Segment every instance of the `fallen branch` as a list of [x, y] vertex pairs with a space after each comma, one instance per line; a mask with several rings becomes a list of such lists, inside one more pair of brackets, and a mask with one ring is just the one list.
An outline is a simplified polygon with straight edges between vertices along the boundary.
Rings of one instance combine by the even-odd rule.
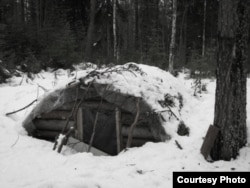
[[126, 148], [129, 148], [131, 146], [133, 135], [134, 128], [136, 127], [139, 117], [140, 112], [140, 108], [139, 104], [140, 102], [140, 98], [137, 98], [136, 106], [136, 110], [137, 110], [135, 118], [133, 122], [130, 127], [128, 136]]
[[15, 142], [15, 143], [12, 144], [11, 147], [12, 148], [16, 145], [19, 139], [19, 133], [18, 136]]
[[4, 114], [7, 116], [14, 114], [23, 110], [27, 108], [33, 104], [33, 103], [37, 102], [37, 99], [35, 99], [35, 100], [31, 102], [31, 103], [24, 107], [18, 110]]

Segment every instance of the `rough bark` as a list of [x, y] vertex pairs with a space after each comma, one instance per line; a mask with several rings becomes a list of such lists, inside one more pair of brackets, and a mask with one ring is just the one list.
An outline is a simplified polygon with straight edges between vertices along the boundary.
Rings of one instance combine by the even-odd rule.
[[236, 158], [239, 152], [240, 148], [244, 146], [247, 143], [246, 128], [246, 71], [245, 66], [247, 58], [247, 49], [249, 17], [249, 2], [244, 0], [220, 0], [219, 5], [218, 43], [217, 72], [217, 81], [216, 92], [215, 109], [214, 126], [218, 127], [220, 131], [211, 152], [211, 156], [213, 160], [231, 160], [232, 158]]

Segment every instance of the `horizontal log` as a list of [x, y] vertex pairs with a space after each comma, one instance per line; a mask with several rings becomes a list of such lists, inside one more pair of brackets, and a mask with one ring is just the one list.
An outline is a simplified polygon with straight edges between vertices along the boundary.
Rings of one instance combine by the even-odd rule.
[[[66, 103], [54, 110], [59, 111], [71, 111], [74, 106], [75, 102], [68, 102], [70, 103]], [[78, 100], [77, 103], [81, 101], [79, 100]]]
[[[99, 96], [100, 96], [97, 92], [95, 88], [91, 88], [90, 86], [90, 89], [87, 85], [87, 87], [80, 86], [78, 90], [78, 97], [80, 100], [83, 96], [86, 99], [95, 98]], [[74, 96], [76, 95], [76, 91], [78, 86], [77, 82], [76, 84], [72, 84], [66, 87], [64, 90], [66, 94], [66, 95], [70, 95]]]
[[100, 101], [96, 102], [87, 101], [85, 102], [81, 105], [83, 108], [91, 108], [95, 109], [99, 108], [101, 110], [111, 110], [111, 111], [115, 110], [115, 106], [112, 104], [106, 102], [102, 102], [102, 105]]
[[[84, 109], [84, 108], [97, 109], [99, 108], [101, 110], [108, 110], [113, 111], [115, 110], [115, 106], [112, 104], [106, 102], [102, 102], [101, 107], [100, 105], [101, 101], [84, 101], [81, 105], [80, 107]], [[73, 108], [74, 104], [74, 102], [69, 103], [65, 104], [57, 109], [57, 110], [61, 111], [62, 110], [71, 110]]]
[[52, 120], [65, 120], [70, 116], [71, 112], [72, 111], [60, 110], [54, 110], [52, 111], [51, 111], [47, 113], [42, 114], [36, 117], [39, 119]]
[[[121, 123], [124, 125], [128, 125], [130, 126], [134, 120], [135, 118], [135, 114], [126, 113], [122, 112], [121, 119]], [[145, 115], [140, 114], [137, 124], [139, 125], [144, 124], [148, 124], [147, 120], [147, 116], [146, 118]]]
[[[149, 129], [140, 127], [141, 128], [135, 127], [134, 131], [133, 132], [133, 138], [151, 139], [155, 139], [154, 138], [152, 134]], [[128, 127], [122, 126], [122, 136], [128, 137], [126, 136], [128, 136], [130, 127]]]
[[[34, 120], [33, 121], [33, 122], [36, 128], [41, 130], [62, 131], [62, 130], [66, 124], [66, 121], [60, 120], [48, 120], [36, 119]], [[74, 126], [74, 122], [73, 121], [69, 121], [69, 123], [66, 130], [73, 126]]]

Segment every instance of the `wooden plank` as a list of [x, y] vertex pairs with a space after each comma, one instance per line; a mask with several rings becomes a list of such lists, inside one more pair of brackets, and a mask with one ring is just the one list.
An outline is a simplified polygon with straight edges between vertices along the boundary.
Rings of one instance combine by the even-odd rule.
[[55, 120], [65, 120], [69, 117], [71, 112], [66, 110], [53, 110], [53, 111], [46, 113], [42, 114], [36, 118], [41, 119], [50, 120], [48, 119]]
[[[150, 139], [154, 139], [153, 135], [149, 129], [150, 128], [144, 127], [136, 127], [133, 132], [133, 138], [137, 138]], [[121, 134], [124, 136], [128, 136], [130, 127], [124, 126], [122, 126]]]
[[212, 125], [209, 126], [209, 127], [203, 143], [201, 149], [201, 153], [204, 157], [206, 160], [209, 155], [216, 139], [218, 134], [220, 130], [219, 128]]
[[82, 108], [79, 108], [77, 112], [76, 127], [76, 133], [75, 131], [76, 136], [75, 134], [76, 138], [80, 141], [83, 141], [83, 130], [84, 132], [83, 127], [83, 121]]
[[108, 110], [113, 111], [115, 110], [115, 106], [112, 104], [106, 102], [102, 102], [102, 103], [99, 101], [88, 101], [84, 102], [81, 106], [84, 108], [89, 108], [103, 110]]
[[[75, 102], [70, 102], [66, 103], [56, 109], [56, 110], [61, 111], [71, 111], [74, 106]], [[78, 100], [77, 103], [81, 101], [79, 100]]]
[[[66, 124], [66, 121], [60, 120], [48, 120], [37, 119], [33, 120], [33, 122], [36, 128], [41, 130], [58, 131], [62, 131], [62, 130]], [[74, 126], [74, 122], [72, 121], [70, 121], [68, 125], [67, 130], [72, 126]]]
[[[124, 125], [130, 126], [134, 120], [134, 115], [130, 113], [126, 113], [122, 112], [121, 123]], [[140, 116], [138, 120], [137, 126], [140, 126], [140, 124], [147, 124], [148, 122], [147, 123], [147, 119], [143, 114], [141, 115], [140, 113]]]
[[[82, 103], [81, 106], [83, 108], [97, 109], [99, 108], [99, 110], [108, 110], [112, 111], [115, 110], [115, 106], [112, 104], [106, 102], [102, 102], [101, 106], [99, 107], [100, 103], [100, 101], [86, 101]], [[58, 110], [71, 110], [73, 108], [74, 104], [74, 102], [70, 102], [72, 103], [67, 103], [57, 109]]]

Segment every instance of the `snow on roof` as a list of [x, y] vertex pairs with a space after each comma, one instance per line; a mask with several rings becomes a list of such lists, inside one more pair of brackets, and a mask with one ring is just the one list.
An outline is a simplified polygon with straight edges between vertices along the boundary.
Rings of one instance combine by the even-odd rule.
[[93, 81], [99, 84], [111, 85], [107, 88], [110, 90], [116, 91], [121, 93], [137, 97], [140, 97], [148, 103], [152, 108], [155, 112], [167, 110], [166, 102], [164, 106], [164, 101], [169, 102], [165, 100], [172, 100], [173, 103], [171, 107], [174, 112], [177, 113], [180, 111], [180, 102], [178, 99], [182, 93], [186, 93], [182, 83], [176, 78], [168, 72], [156, 67], [142, 64], [129, 63], [122, 65], [118, 65], [111, 68], [105, 68], [97, 70], [97, 69], [90, 72], [86, 75], [85, 71], [81, 73], [81, 70], [78, 74], [79, 76], [84, 75], [79, 79], [86, 84]]

